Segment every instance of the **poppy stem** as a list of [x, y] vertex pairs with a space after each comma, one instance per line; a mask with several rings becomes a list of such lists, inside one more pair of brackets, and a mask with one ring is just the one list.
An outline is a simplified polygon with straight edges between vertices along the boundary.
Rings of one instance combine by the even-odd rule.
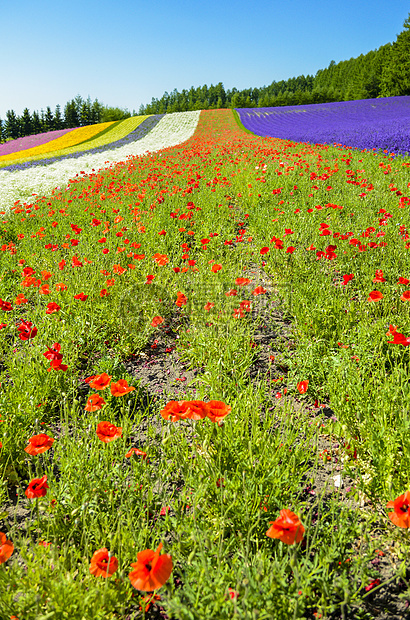
[[39, 510], [39, 500], [37, 497], [35, 501], [36, 505], [36, 510], [37, 524], [37, 528], [40, 529], [40, 525]]

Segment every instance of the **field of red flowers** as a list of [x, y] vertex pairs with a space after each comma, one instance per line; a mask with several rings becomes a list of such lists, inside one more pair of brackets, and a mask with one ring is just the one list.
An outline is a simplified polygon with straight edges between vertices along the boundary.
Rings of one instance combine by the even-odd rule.
[[106, 169], [73, 176], [66, 191], [57, 189], [28, 203], [17, 201], [1, 222], [0, 343], [0, 617], [22, 620], [168, 618], [180, 619], [405, 618], [410, 598], [407, 543], [410, 524], [409, 356], [410, 334], [410, 234], [407, 229], [410, 200], [410, 159], [344, 147], [299, 143], [247, 134], [232, 110], [202, 111], [195, 134], [184, 144], [122, 161]]

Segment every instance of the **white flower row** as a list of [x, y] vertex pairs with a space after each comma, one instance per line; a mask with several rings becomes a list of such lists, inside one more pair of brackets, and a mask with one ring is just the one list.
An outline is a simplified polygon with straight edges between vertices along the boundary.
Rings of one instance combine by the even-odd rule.
[[186, 141], [193, 135], [199, 120], [200, 111], [166, 114], [155, 127], [142, 139], [130, 144], [100, 153], [92, 154], [85, 154], [78, 158], [70, 158], [41, 166], [37, 166], [19, 171], [0, 170], [0, 210], [8, 212], [15, 201], [29, 202], [34, 194], [41, 196], [48, 196], [54, 188], [64, 185], [78, 173], [82, 172], [86, 174], [106, 168], [115, 162], [124, 161], [131, 155], [142, 155], [180, 144]]

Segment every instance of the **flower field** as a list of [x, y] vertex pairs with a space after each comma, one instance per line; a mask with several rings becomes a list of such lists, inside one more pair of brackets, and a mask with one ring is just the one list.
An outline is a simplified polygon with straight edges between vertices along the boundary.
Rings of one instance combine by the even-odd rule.
[[[0, 197], [0, 209], [8, 209], [10, 204], [18, 200], [27, 200], [34, 194], [44, 194], [51, 191], [57, 186], [66, 184], [72, 176], [81, 172], [85, 174], [109, 165], [133, 155], [141, 155], [148, 151], [153, 151], [175, 145], [188, 139], [193, 133], [198, 122], [199, 112], [186, 112], [178, 115], [170, 114], [161, 118], [148, 119], [122, 139], [116, 139], [105, 147], [101, 146], [94, 149], [90, 143], [91, 148], [84, 154], [73, 153], [62, 157], [58, 155], [40, 162], [41, 168], [37, 161], [29, 162], [23, 162], [19, 165], [9, 166], [0, 171], [0, 184], [2, 189]], [[76, 159], [74, 170], [72, 159]], [[138, 130], [144, 126], [143, 132]]]
[[410, 153], [410, 96], [394, 97], [316, 104], [270, 108], [238, 109], [241, 121], [245, 127], [260, 136], [268, 136], [305, 142], [337, 144], [370, 150], [387, 150], [393, 153], [405, 155]]
[[[410, 157], [323, 142], [251, 135], [228, 109], [135, 118], [114, 124], [88, 142], [91, 151], [54, 155], [36, 166], [34, 160], [1, 170], [0, 396], [0, 617], [22, 620], [168, 618], [177, 620], [327, 618], [331, 619], [405, 617], [409, 602], [408, 537], [410, 525], [409, 355], [410, 347]], [[264, 122], [257, 109], [238, 112], [246, 128], [268, 133], [275, 111]]]
[[40, 134], [27, 136], [6, 142], [6, 143], [0, 145], [0, 156], [17, 153], [18, 151], [22, 151], [48, 143], [64, 135], [73, 129], [61, 129]]
[[7, 154], [0, 157], [0, 162], [16, 160], [21, 160], [32, 157], [37, 157], [43, 154], [67, 148], [74, 145], [78, 145], [90, 139], [104, 131], [113, 124], [113, 122], [109, 122], [77, 128], [70, 131], [50, 142], [44, 143], [38, 146], [14, 153]]

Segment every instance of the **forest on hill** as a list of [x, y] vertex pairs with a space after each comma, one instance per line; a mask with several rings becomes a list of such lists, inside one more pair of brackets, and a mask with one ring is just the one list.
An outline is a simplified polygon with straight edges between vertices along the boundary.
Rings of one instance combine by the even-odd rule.
[[[207, 109], [269, 107], [310, 104], [406, 95], [410, 95], [410, 12], [408, 18], [404, 21], [403, 30], [397, 37], [395, 42], [387, 44], [365, 54], [337, 63], [332, 60], [327, 68], [318, 70], [315, 76], [311, 75], [294, 77], [278, 82], [274, 81], [268, 86], [239, 90], [235, 88], [225, 90], [223, 82], [209, 86], [205, 85], [179, 91], [175, 88], [171, 93], [165, 92], [160, 99], [152, 98], [151, 103], [139, 107], [138, 114], [158, 114]], [[64, 106], [64, 112], [58, 104], [54, 112], [49, 108], [31, 113], [26, 107], [20, 117], [12, 110], [7, 111], [5, 120], [0, 119], [0, 142], [21, 137], [59, 129], [77, 127], [102, 122], [120, 120], [132, 115], [127, 109], [105, 106], [96, 99], [93, 103], [90, 99], [85, 100], [78, 95]]]

